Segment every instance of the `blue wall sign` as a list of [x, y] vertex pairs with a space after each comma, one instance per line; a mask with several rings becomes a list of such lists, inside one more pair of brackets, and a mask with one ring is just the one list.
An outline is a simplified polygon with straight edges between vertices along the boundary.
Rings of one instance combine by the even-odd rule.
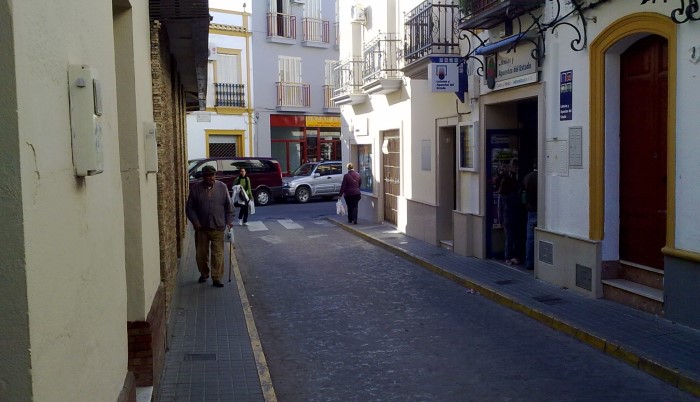
[[573, 70], [568, 70], [560, 73], [560, 121], [568, 120], [572, 120], [573, 109], [572, 104], [573, 80]]

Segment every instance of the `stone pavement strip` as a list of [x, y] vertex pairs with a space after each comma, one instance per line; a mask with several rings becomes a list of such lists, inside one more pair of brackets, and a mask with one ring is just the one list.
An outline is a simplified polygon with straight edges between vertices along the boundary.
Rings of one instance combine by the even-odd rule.
[[564, 333], [696, 396], [700, 396], [700, 331], [606, 300], [589, 298], [536, 279], [531, 272], [525, 272], [491, 261], [461, 256], [450, 251], [404, 235], [389, 225], [369, 224], [347, 225], [334, 215], [328, 219], [344, 229], [361, 237], [368, 241], [499, 303], [539, 321], [544, 324]]
[[255, 401], [274, 402], [276, 399], [263, 353], [234, 253], [229, 253], [229, 246], [225, 246], [225, 263], [224, 288], [214, 288], [210, 280], [202, 284], [198, 283], [199, 272], [196, 267], [193, 230], [189, 226], [179, 270], [177, 289], [174, 299], [169, 326], [169, 346], [157, 401], [164, 402], [187, 401]]

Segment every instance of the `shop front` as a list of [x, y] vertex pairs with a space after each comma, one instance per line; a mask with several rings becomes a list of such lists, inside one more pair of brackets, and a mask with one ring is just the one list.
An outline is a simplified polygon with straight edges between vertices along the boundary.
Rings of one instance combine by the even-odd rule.
[[341, 160], [341, 144], [340, 140], [341, 126], [341, 120], [339, 116], [287, 115], [278, 115], [270, 115], [271, 139], [271, 155], [280, 162], [283, 174], [287, 175], [303, 163], [330, 160]]

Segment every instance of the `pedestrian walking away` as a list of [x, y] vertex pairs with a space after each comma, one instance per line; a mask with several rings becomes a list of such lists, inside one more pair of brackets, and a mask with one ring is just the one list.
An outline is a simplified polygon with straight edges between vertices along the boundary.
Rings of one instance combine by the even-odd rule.
[[239, 208], [239, 213], [238, 217], [239, 221], [239, 225], [247, 226], [247, 224], [249, 213], [249, 206], [253, 197], [252, 190], [252, 184], [250, 179], [247, 175], [247, 172], [245, 168], [240, 168], [239, 175], [234, 182], [233, 185], [240, 185], [245, 197], [239, 192], [234, 194], [234, 201]]
[[348, 172], [343, 177], [343, 178], [340, 190], [340, 196], [344, 198], [347, 205], [348, 223], [357, 224], [358, 214], [358, 205], [361, 198], [361, 191], [360, 189], [362, 181], [361, 176], [355, 171], [352, 163], [348, 163], [347, 168]]
[[[216, 169], [212, 166], [206, 166], [202, 169], [203, 175], [202, 180], [191, 188], [186, 207], [186, 215], [194, 227], [195, 235], [196, 260], [200, 274], [199, 283], [205, 283], [210, 276], [214, 287], [224, 287], [221, 280], [223, 276], [224, 242], [224, 230], [233, 226], [234, 208], [230, 198], [226, 184], [215, 179]], [[208, 260], [211, 251], [211, 261]]]

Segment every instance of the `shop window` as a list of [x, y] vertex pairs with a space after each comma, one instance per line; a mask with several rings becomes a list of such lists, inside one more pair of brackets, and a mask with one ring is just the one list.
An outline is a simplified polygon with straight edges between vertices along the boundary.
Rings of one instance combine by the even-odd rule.
[[373, 191], [372, 157], [372, 145], [357, 145], [357, 151], [358, 159], [356, 164], [357, 168], [357, 172], [361, 175], [362, 180], [361, 187], [361, 191], [372, 193]]

